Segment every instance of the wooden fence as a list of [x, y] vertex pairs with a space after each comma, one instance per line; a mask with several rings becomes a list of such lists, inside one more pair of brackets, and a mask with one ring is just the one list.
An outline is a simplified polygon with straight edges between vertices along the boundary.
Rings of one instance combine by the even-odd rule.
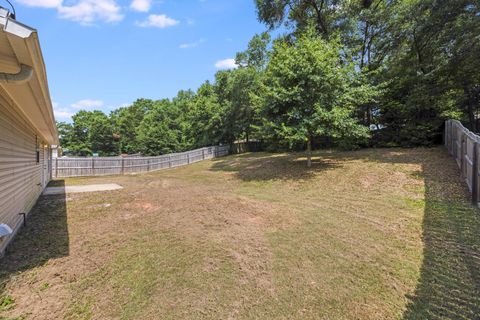
[[208, 159], [228, 155], [230, 146], [213, 146], [185, 152], [152, 157], [108, 157], [86, 158], [60, 158], [54, 159], [52, 167], [52, 174], [54, 178], [89, 176], [117, 175], [137, 173], [154, 171], [186, 165]]
[[480, 137], [467, 129], [457, 120], [447, 120], [445, 124], [445, 136], [444, 134], [445, 145], [450, 153], [454, 158], [461, 171], [462, 178], [464, 179], [472, 195], [472, 205], [479, 206], [479, 163], [480, 141]]

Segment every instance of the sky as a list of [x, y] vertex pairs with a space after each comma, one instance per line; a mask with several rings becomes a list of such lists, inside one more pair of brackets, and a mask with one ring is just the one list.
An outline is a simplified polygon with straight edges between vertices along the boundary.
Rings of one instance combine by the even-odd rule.
[[[81, 109], [90, 110], [101, 110], [108, 114], [113, 109], [130, 104], [138, 98], [160, 99], [171, 98], [181, 89], [196, 89], [206, 80], [213, 80], [216, 71], [235, 67], [234, 59], [237, 52], [245, 50], [253, 34], [265, 31], [266, 27], [257, 21], [254, 0], [16, 0], [11, 1], [15, 7], [17, 20], [38, 30], [41, 45], [46, 65], [50, 91], [57, 121], [71, 121], [71, 116]], [[0, 6], [9, 7], [5, 0], [0, 0]]]

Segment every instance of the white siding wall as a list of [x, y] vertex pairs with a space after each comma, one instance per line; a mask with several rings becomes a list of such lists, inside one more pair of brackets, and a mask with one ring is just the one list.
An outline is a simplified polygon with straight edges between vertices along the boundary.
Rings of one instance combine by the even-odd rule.
[[[48, 165], [48, 158], [44, 159], [44, 143], [39, 136], [38, 140], [40, 155], [40, 163], [36, 163], [36, 132], [20, 114], [0, 95], [0, 223], [4, 223], [9, 225], [13, 229], [15, 234], [22, 225], [23, 220], [19, 213], [28, 213], [34, 205], [42, 191], [42, 177], [44, 165]], [[6, 246], [13, 237], [13, 235], [0, 240], [0, 255], [3, 253]], [[51, 179], [48, 174], [46, 180]]]

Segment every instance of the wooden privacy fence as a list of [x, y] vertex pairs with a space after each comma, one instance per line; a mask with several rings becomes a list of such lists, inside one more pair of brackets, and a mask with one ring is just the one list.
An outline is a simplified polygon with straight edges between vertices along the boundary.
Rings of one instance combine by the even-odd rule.
[[91, 176], [116, 175], [147, 172], [186, 165], [208, 159], [228, 155], [230, 146], [213, 146], [180, 153], [170, 154], [152, 157], [108, 157], [86, 158], [60, 158], [54, 159], [52, 167], [52, 174], [54, 178], [68, 177]]
[[447, 120], [445, 124], [445, 145], [450, 153], [454, 158], [461, 171], [462, 178], [464, 179], [472, 195], [472, 204], [478, 207], [479, 201], [479, 164], [480, 140], [480, 136], [476, 135], [467, 129], [457, 120]]

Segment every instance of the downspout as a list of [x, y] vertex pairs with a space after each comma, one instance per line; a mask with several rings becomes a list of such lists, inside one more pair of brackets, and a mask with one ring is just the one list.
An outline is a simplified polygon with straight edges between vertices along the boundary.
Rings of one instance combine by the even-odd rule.
[[28, 81], [32, 78], [33, 72], [33, 71], [32, 67], [22, 64], [21, 63], [21, 68], [19, 72], [16, 74], [4, 73], [0, 73], [0, 81], [4, 81], [11, 84], [22, 84]]

